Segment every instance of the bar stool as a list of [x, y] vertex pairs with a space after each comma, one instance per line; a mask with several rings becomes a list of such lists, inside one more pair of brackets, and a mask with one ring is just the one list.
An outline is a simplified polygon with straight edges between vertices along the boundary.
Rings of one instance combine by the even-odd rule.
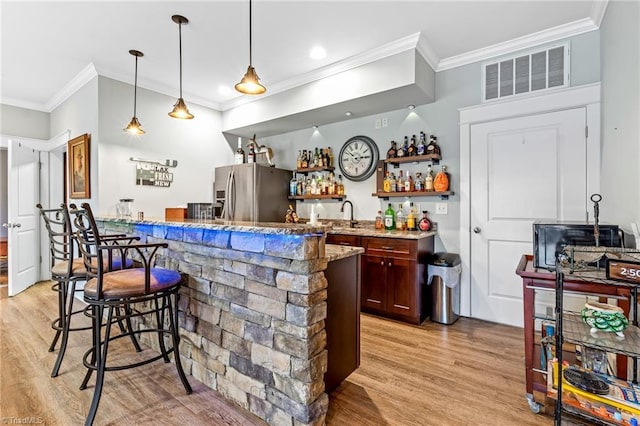
[[[71, 327], [72, 316], [84, 312], [84, 309], [73, 311], [77, 281], [86, 281], [87, 274], [83, 259], [75, 255], [74, 244], [76, 237], [72, 230], [70, 215], [65, 204], [61, 204], [59, 208], [53, 209], [44, 209], [41, 204], [37, 204], [49, 236], [49, 245], [51, 256], [51, 280], [56, 281], [52, 288], [58, 295], [58, 317], [52, 321], [51, 326], [56, 332], [48, 350], [50, 352], [54, 351], [59, 338], [62, 337], [60, 349], [51, 374], [52, 378], [57, 376], [67, 348], [69, 332], [93, 329], [91, 326], [77, 327]], [[110, 270], [115, 270], [132, 267], [133, 263], [129, 258], [123, 263], [118, 255], [105, 259], [105, 266]], [[114, 234], [105, 237], [111, 242], [124, 241], [132, 241], [138, 237], [130, 237], [120, 234]], [[132, 341], [136, 350], [140, 351], [141, 349], [136, 339], [132, 335]], [[121, 331], [125, 331], [125, 326], [120, 322]], [[130, 328], [130, 323], [126, 326]]]
[[[97, 226], [89, 205], [84, 203], [79, 210], [75, 205], [70, 204], [70, 212], [73, 216], [79, 245], [87, 272], [88, 280], [84, 288], [84, 300], [89, 306], [87, 313], [92, 319], [93, 327], [93, 346], [84, 354], [83, 362], [88, 371], [79, 389], [85, 389], [93, 371], [97, 371], [93, 397], [85, 425], [93, 425], [102, 392], [105, 371], [119, 370], [141, 366], [162, 359], [167, 363], [170, 361], [168, 354], [173, 353], [178, 374], [187, 394], [191, 394], [192, 390], [182, 367], [179, 353], [178, 310], [179, 291], [182, 279], [181, 275], [176, 271], [153, 267], [153, 261], [158, 249], [168, 247], [167, 243], [144, 244], [140, 243], [111, 245], [103, 243], [97, 231]], [[124, 335], [111, 336], [110, 326], [115, 319], [141, 318], [145, 316], [155, 317], [155, 328], [152, 323], [147, 324], [149, 328], [135, 331], [130, 329], [124, 334], [143, 333], [156, 333], [161, 353], [140, 361], [122, 365], [107, 366], [107, 355], [110, 342]], [[113, 251], [119, 251], [124, 255], [133, 252], [136, 256], [135, 261], [143, 267], [107, 272], [103, 266], [103, 258]], [[167, 349], [164, 340], [166, 334], [171, 335], [172, 347]], [[106, 311], [107, 318], [104, 332], [102, 318]], [[134, 306], [133, 310], [121, 309], [128, 306]]]

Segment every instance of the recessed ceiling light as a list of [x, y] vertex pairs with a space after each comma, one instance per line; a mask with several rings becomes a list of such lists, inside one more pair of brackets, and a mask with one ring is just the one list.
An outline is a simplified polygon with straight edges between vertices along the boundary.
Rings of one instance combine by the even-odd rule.
[[314, 130], [315, 129], [318, 129], [318, 125], [313, 125]]
[[411, 104], [406, 107], [410, 110], [411, 110], [415, 109], [415, 105], [414, 105]]
[[221, 84], [218, 88], [218, 92], [219, 94], [224, 96], [228, 96], [234, 93], [230, 87], [222, 85]]
[[309, 55], [311, 59], [317, 60], [324, 59], [326, 56], [326, 51], [323, 47], [318, 45], [319, 46], [314, 46], [310, 51]]
[[347, 116], [351, 116], [352, 114], [352, 112], [350, 111], [346, 111], [345, 114]]

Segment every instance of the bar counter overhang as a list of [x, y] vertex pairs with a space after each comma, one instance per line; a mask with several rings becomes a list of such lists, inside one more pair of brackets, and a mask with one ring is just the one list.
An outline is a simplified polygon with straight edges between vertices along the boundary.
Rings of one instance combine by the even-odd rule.
[[[360, 275], [359, 255], [363, 248], [325, 246], [326, 227], [296, 224], [185, 220], [181, 222], [158, 220], [136, 220], [102, 217], [97, 219], [98, 226], [105, 231], [132, 234], [147, 242], [167, 242], [169, 247], [158, 252], [156, 266], [179, 270], [184, 276], [179, 305], [180, 332], [182, 337], [180, 351], [185, 371], [234, 402], [271, 424], [323, 424], [329, 406], [324, 379], [328, 361], [326, 324], [327, 312], [327, 280], [324, 273], [329, 262], [350, 258], [355, 262], [348, 267], [355, 273], [350, 292], [359, 315]], [[142, 342], [157, 350], [157, 341], [146, 339]], [[359, 340], [356, 349], [357, 361], [359, 365]]]

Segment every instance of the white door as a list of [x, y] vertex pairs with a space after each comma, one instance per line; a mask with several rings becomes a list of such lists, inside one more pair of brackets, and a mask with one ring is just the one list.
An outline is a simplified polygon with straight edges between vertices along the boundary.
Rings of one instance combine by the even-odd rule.
[[578, 108], [570, 110], [491, 122], [471, 126], [471, 196], [470, 222], [471, 226], [471, 315], [476, 318], [513, 325], [522, 326], [523, 320], [522, 293], [522, 281], [514, 272], [521, 255], [532, 252], [532, 224], [534, 220], [585, 220], [587, 208], [587, 182], [586, 109]]
[[16, 141], [9, 141], [8, 148], [8, 165], [9, 175], [8, 198], [8, 224], [9, 265], [8, 270], [9, 275], [8, 292], [9, 296], [16, 295], [38, 281], [39, 268], [38, 227], [38, 215], [36, 207], [38, 200], [39, 178], [39, 152]]

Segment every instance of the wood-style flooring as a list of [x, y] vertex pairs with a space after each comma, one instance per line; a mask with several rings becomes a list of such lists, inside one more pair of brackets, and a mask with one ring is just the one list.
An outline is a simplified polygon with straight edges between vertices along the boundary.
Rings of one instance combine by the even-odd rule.
[[[463, 318], [450, 327], [427, 322], [418, 327], [362, 314], [361, 367], [331, 394], [327, 425], [386, 425], [552, 425], [551, 417], [532, 414], [524, 397], [523, 337], [521, 329]], [[85, 371], [80, 363], [89, 338], [81, 332], [72, 333], [67, 354], [58, 377], [50, 378], [50, 371], [57, 353], [46, 352], [53, 334], [49, 324], [55, 316], [57, 303], [49, 282], [37, 284], [19, 295], [0, 301], [0, 424], [16, 419], [31, 419], [47, 425], [78, 425], [83, 423], [93, 392], [92, 384], [85, 392], [77, 389]], [[263, 425], [262, 421], [226, 401], [215, 392], [189, 376], [194, 392], [191, 396], [185, 394], [172, 364], [157, 363], [119, 372], [107, 372], [103, 394], [96, 421], [97, 425], [139, 425]], [[131, 359], [130, 341], [122, 339], [112, 346], [114, 359]]]

